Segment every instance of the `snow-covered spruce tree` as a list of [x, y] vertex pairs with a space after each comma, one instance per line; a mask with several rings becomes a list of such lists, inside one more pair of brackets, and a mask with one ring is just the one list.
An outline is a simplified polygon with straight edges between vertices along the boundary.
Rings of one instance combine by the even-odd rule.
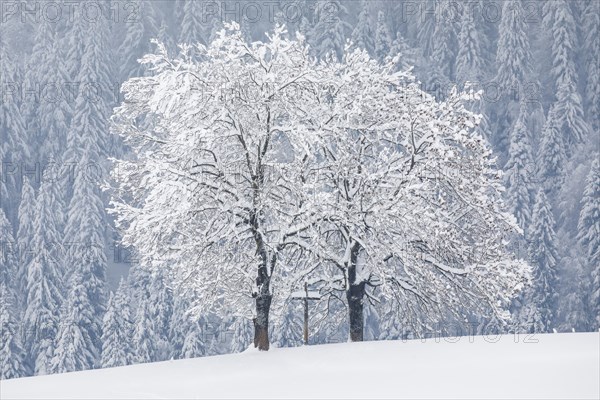
[[539, 190], [536, 196], [536, 200], [533, 211], [530, 232], [528, 236], [530, 257], [532, 262], [533, 278], [533, 284], [529, 301], [535, 305], [538, 316], [530, 327], [529, 332], [552, 332], [556, 299], [557, 285], [556, 269], [558, 261], [557, 242], [555, 231], [555, 223], [550, 205], [543, 190]]
[[316, 57], [323, 58], [332, 53], [341, 60], [344, 50], [347, 34], [352, 31], [351, 26], [344, 19], [348, 13], [346, 8], [340, 0], [318, 0], [316, 4], [314, 25], [309, 36], [312, 51]]
[[547, 191], [557, 191], [560, 187], [564, 178], [564, 166], [566, 162], [566, 156], [560, 128], [560, 122], [556, 104], [550, 108], [543, 130], [540, 148], [540, 153], [538, 157], [538, 175], [540, 182]]
[[119, 185], [114, 192], [112, 204], [125, 245], [134, 247], [141, 258], [141, 263], [151, 268], [170, 268], [169, 259], [176, 259], [172, 270], [177, 280], [200, 291], [198, 309], [224, 314], [246, 315], [254, 307], [255, 346], [264, 351], [269, 348], [268, 327], [273, 291], [287, 248], [294, 245], [289, 238], [310, 227], [312, 208], [303, 198], [307, 194], [300, 190], [307, 149], [314, 137], [308, 126], [312, 126], [310, 109], [317, 104], [314, 94], [321, 78], [303, 43], [282, 39], [282, 29], [277, 29], [266, 43], [256, 42], [249, 46], [243, 39], [236, 23], [224, 29], [208, 48], [199, 46], [203, 61], [191, 61], [184, 55], [170, 60], [161, 45], [159, 54], [147, 56], [144, 62], [152, 65], [154, 76], [127, 81], [123, 87], [125, 102], [114, 114], [115, 127], [138, 157], [131, 161], [117, 160], [113, 176]]
[[552, 68], [551, 72], [555, 81], [556, 102], [565, 148], [565, 152], [569, 157], [573, 151], [573, 146], [587, 138], [589, 129], [585, 120], [581, 97], [577, 87], [578, 78], [575, 66], [575, 53], [576, 37], [575, 24], [569, 4], [564, 0], [555, 1], [555, 9], [553, 15], [552, 33], [553, 37], [552, 48]]
[[203, 16], [203, 8], [206, 4], [193, 0], [184, 0], [181, 25], [181, 30], [179, 36], [179, 43], [184, 43], [192, 45], [198, 43], [207, 44], [206, 33], [203, 28], [207, 25], [209, 21], [202, 21], [207, 16]]
[[144, 68], [137, 61], [138, 59], [151, 50], [151, 40], [157, 36], [159, 28], [152, 1], [134, 0], [130, 5], [131, 9], [136, 11], [135, 21], [128, 21], [126, 24], [126, 32], [124, 40], [121, 44], [118, 51], [121, 69], [120, 74], [121, 79], [125, 80], [134, 76], [141, 76], [145, 74]]
[[27, 267], [31, 261], [33, 253], [33, 240], [35, 229], [36, 199], [34, 190], [30, 184], [28, 177], [24, 177], [22, 183], [21, 198], [18, 210], [18, 220], [19, 222], [17, 234], [18, 265], [17, 274], [17, 282], [16, 282], [19, 298], [19, 304], [26, 305]]
[[437, 4], [436, 21], [432, 36], [432, 59], [437, 65], [441, 72], [448, 81], [454, 81], [455, 76], [454, 67], [456, 63], [457, 41], [456, 33], [454, 25], [454, 20], [456, 17], [453, 12], [455, 3], [443, 0]]
[[519, 101], [521, 97], [526, 96], [525, 86], [532, 82], [532, 58], [524, 9], [520, 0], [508, 0], [503, 3], [501, 24], [500, 22], [498, 45], [496, 56], [497, 73], [495, 79], [500, 96], [499, 101], [490, 103], [488, 109], [491, 120], [494, 126], [495, 135], [493, 142], [498, 146], [500, 151], [507, 151], [510, 130], [519, 115]]
[[363, 341], [364, 323], [364, 301], [378, 296], [398, 303], [402, 312], [436, 320], [454, 312], [459, 319], [463, 309], [508, 318], [504, 307], [528, 280], [528, 266], [507, 253], [504, 245], [507, 232], [519, 230], [516, 223], [503, 204], [500, 177], [485, 141], [474, 130], [479, 118], [465, 109], [462, 101], [478, 96], [474, 94], [451, 92], [446, 102], [439, 102], [419, 89], [411, 76], [394, 72], [394, 59], [382, 64], [374, 63], [365, 51], [348, 52], [342, 62], [327, 64], [328, 85], [319, 93], [323, 107], [312, 111], [320, 136], [312, 150], [319, 205], [312, 208], [319, 217], [311, 229], [290, 239], [313, 254], [318, 262], [335, 272], [328, 279], [320, 268], [315, 271], [315, 279], [322, 277], [323, 289], [344, 293], [349, 312], [350, 340]]
[[17, 378], [25, 375], [26, 371], [24, 360], [25, 354], [21, 345], [19, 325], [20, 320], [19, 305], [15, 292], [16, 286], [15, 274], [17, 267], [16, 244], [13, 238], [12, 228], [2, 209], [0, 209], [0, 236], [2, 239], [0, 242], [0, 380], [5, 379]]
[[60, 309], [63, 302], [63, 294], [64, 286], [63, 279], [65, 271], [63, 256], [61, 235], [57, 228], [54, 212], [54, 205], [51, 194], [53, 182], [48, 179], [43, 179], [37, 198], [37, 205], [32, 246], [33, 256], [27, 268], [27, 298], [24, 319], [24, 341], [27, 345], [28, 362], [32, 365], [35, 374], [45, 374], [50, 372], [58, 326]]
[[376, 59], [380, 62], [384, 61], [386, 57], [390, 56], [390, 54], [392, 43], [392, 39], [387, 23], [385, 16], [383, 11], [379, 11], [377, 18], [377, 22], [375, 38], [375, 50], [374, 54]]
[[534, 196], [535, 169], [535, 165], [530, 142], [530, 134], [527, 127], [527, 109], [525, 103], [522, 101], [519, 117], [515, 123], [510, 136], [509, 159], [504, 169], [505, 173], [504, 178], [507, 191], [507, 203], [516, 217], [521, 229], [525, 230], [529, 225]]
[[[12, 97], [8, 94], [14, 84], [20, 81], [17, 75], [16, 65], [15, 61], [8, 50], [8, 46], [4, 39], [5, 28], [0, 25], [0, 85], [6, 89], [0, 102], [0, 154], [3, 171], [12, 169], [11, 162], [17, 167], [27, 160], [30, 154], [26, 146], [28, 142], [26, 134], [26, 126], [19, 107], [19, 97], [16, 93]], [[17, 174], [3, 173], [0, 188], [0, 206], [11, 223], [16, 224], [17, 217], [16, 213], [18, 202], [18, 189]]]
[[131, 364], [133, 360], [133, 355], [131, 347], [132, 333], [132, 325], [129, 302], [125, 292], [127, 285], [122, 278], [116, 292], [110, 295], [106, 312], [103, 319], [101, 364], [102, 368], [108, 368], [127, 365]]
[[473, 14], [471, 11], [466, 11], [462, 14], [460, 31], [458, 39], [458, 53], [456, 59], [455, 74], [457, 83], [462, 84], [468, 81], [473, 82], [481, 82], [484, 75], [484, 61], [482, 57], [482, 52], [480, 42], [479, 33], [475, 25]]
[[99, 355], [99, 349], [94, 342], [93, 336], [97, 328], [93, 313], [92, 300], [89, 296], [85, 281], [88, 279], [88, 274], [81, 270], [76, 270], [71, 276], [69, 284], [69, 293], [63, 309], [59, 325], [53, 357], [51, 370], [54, 374], [92, 369], [96, 366]]
[[590, 124], [596, 133], [600, 128], [600, 57], [597, 56], [600, 51], [600, 3], [595, 1], [586, 2], [586, 7], [583, 13], [585, 38], [583, 45], [586, 59], [585, 62], [587, 75], [586, 80], [585, 94], [587, 115]]
[[187, 298], [185, 293], [178, 293], [174, 296], [173, 315], [171, 320], [170, 333], [170, 341], [172, 349], [172, 358], [177, 359], [193, 358], [202, 356], [206, 354], [206, 345], [204, 339], [204, 333], [202, 329], [202, 325], [203, 319], [191, 313], [192, 309], [191, 302]]
[[154, 329], [156, 340], [155, 346], [156, 350], [155, 361], [161, 361], [169, 359], [172, 353], [170, 341], [170, 328], [173, 311], [173, 294], [165, 275], [165, 270], [159, 269], [152, 274], [151, 278], [151, 282], [149, 290], [150, 294], [150, 302], [152, 319], [154, 323]]
[[236, 353], [244, 351], [252, 344], [253, 337], [252, 330], [252, 324], [248, 319], [244, 318], [236, 318], [233, 323], [229, 328], [232, 334], [231, 339], [230, 350], [232, 353]]
[[146, 290], [138, 300], [138, 304], [134, 322], [132, 341], [134, 363], [146, 363], [156, 361], [156, 356], [157, 352], [156, 345], [158, 342], [159, 338], [155, 331], [155, 327], [150, 302], [149, 294]]
[[578, 226], [578, 239], [580, 244], [584, 250], [586, 269], [589, 272], [591, 280], [591, 292], [588, 298], [588, 304], [590, 315], [590, 322], [592, 330], [596, 330], [600, 328], [600, 166], [599, 155], [597, 152], [587, 179]]
[[352, 32], [351, 39], [355, 47], [366, 49], [372, 56], [374, 53], [375, 47], [374, 36], [375, 38], [374, 32], [371, 26], [370, 17], [370, 6], [368, 1], [364, 0], [361, 3], [361, 11], [358, 18], [358, 21]]

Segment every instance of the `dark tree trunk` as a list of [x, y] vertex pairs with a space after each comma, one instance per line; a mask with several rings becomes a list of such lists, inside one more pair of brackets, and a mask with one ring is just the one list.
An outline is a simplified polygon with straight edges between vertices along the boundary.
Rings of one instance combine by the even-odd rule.
[[256, 297], [255, 301], [256, 305], [256, 318], [254, 318], [254, 327], [255, 331], [254, 336], [254, 346], [263, 351], [269, 351], [269, 336], [268, 332], [269, 322], [268, 320], [272, 296], [268, 294], [263, 294]]
[[364, 287], [364, 283], [356, 285], [351, 285], [347, 292], [347, 296], [349, 313], [350, 339], [352, 342], [363, 341], [364, 321], [363, 309]]
[[357, 243], [353, 248], [351, 254], [351, 259], [348, 271], [348, 279], [349, 287], [346, 294], [348, 304], [350, 332], [350, 340], [353, 342], [363, 341], [364, 324], [363, 303], [365, 292], [365, 282], [356, 282], [356, 270], [360, 248]]

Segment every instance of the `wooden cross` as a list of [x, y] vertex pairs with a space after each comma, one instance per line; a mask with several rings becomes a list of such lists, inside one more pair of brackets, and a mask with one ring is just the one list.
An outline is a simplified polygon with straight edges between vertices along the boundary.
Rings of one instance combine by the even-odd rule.
[[292, 300], [303, 300], [304, 308], [304, 329], [303, 327], [304, 344], [308, 346], [308, 317], [309, 319], [308, 310], [308, 300], [320, 300], [321, 298], [320, 293], [315, 291], [309, 292], [308, 287], [305, 281], [304, 287], [304, 291], [300, 291], [292, 293]]

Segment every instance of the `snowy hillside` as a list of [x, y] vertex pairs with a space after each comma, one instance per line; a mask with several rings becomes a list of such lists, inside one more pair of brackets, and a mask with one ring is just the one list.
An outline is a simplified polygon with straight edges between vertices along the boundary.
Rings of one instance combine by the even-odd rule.
[[519, 336], [431, 339], [424, 342], [418, 340], [406, 342], [396, 341], [326, 345], [289, 349], [274, 349], [268, 352], [248, 351], [242, 354], [191, 359], [75, 373], [1, 381], [0, 398], [80, 398], [300, 398], [519, 398], [599, 398], [599, 350], [600, 337], [598, 333], [536, 335], [531, 337]]

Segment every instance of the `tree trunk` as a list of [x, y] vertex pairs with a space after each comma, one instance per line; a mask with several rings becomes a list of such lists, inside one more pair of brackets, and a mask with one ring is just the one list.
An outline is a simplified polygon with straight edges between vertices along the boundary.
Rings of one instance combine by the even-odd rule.
[[261, 294], [257, 296], [255, 301], [256, 305], [256, 318], [254, 318], [254, 327], [255, 331], [254, 336], [254, 346], [263, 351], [268, 351], [269, 349], [268, 320], [272, 296], [269, 294]]
[[360, 250], [360, 246], [356, 242], [351, 251], [351, 258], [348, 270], [348, 281], [349, 287], [346, 294], [348, 303], [350, 332], [350, 340], [353, 342], [363, 341], [364, 322], [363, 307], [363, 300], [365, 293], [365, 283], [356, 281], [358, 257]]
[[363, 309], [364, 287], [364, 283], [356, 285], [351, 285], [347, 293], [347, 297], [349, 313], [350, 339], [353, 342], [363, 341], [364, 321]]

